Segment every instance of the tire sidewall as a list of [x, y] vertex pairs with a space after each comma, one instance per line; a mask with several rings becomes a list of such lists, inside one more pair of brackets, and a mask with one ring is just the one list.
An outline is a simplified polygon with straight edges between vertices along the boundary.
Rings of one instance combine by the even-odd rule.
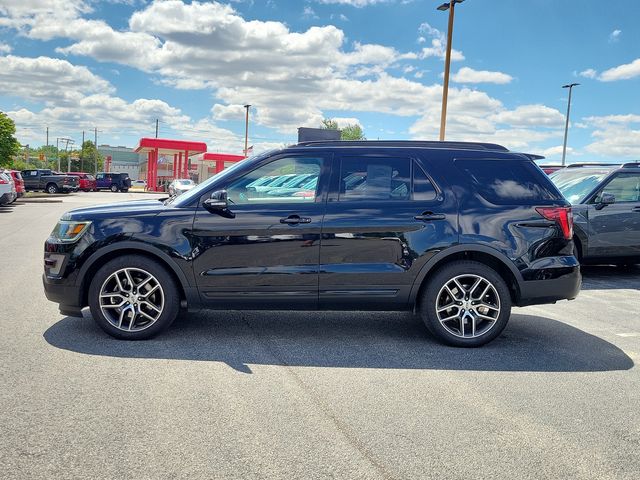
[[116, 191], [117, 193], [119, 189], [118, 189], [117, 185], [113, 184], [115, 185], [111, 185], [110, 190], [115, 193]]
[[[456, 261], [441, 268], [432, 276], [421, 298], [420, 311], [422, 318], [428, 330], [439, 340], [450, 345], [458, 347], [476, 347], [484, 345], [490, 342], [500, 335], [508, 323], [511, 313], [511, 298], [509, 290], [503, 278], [492, 268], [479, 262], [471, 261]], [[455, 276], [470, 274], [482, 276], [492, 283], [498, 293], [500, 301], [500, 313], [495, 325], [484, 335], [474, 338], [463, 338], [457, 337], [449, 332], [441, 325], [436, 312], [437, 298], [441, 288]]]
[[[126, 255], [112, 260], [99, 269], [95, 275], [89, 287], [88, 294], [88, 302], [93, 319], [104, 331], [115, 338], [127, 340], [144, 340], [155, 336], [170, 326], [177, 316], [180, 308], [180, 298], [177, 285], [173, 278], [163, 266], [148, 257], [135, 255]], [[154, 276], [162, 287], [165, 299], [164, 309], [159, 319], [152, 325], [144, 330], [133, 332], [128, 332], [120, 330], [111, 324], [104, 316], [99, 306], [99, 293], [104, 282], [112, 273], [123, 268], [138, 268], [146, 271]]]

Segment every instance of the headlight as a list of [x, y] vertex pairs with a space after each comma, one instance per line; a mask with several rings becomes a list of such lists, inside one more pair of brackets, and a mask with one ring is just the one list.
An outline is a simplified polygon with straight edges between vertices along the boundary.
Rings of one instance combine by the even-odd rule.
[[85, 232], [91, 223], [90, 221], [80, 221], [82, 222], [72, 221], [60, 220], [51, 233], [51, 237], [63, 243], [72, 243], [78, 240]]

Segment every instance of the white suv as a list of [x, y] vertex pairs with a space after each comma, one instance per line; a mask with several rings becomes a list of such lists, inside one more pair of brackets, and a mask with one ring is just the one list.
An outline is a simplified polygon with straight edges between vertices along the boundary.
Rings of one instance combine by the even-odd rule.
[[7, 205], [14, 202], [17, 198], [17, 194], [14, 181], [11, 175], [6, 173], [0, 172], [0, 205]]

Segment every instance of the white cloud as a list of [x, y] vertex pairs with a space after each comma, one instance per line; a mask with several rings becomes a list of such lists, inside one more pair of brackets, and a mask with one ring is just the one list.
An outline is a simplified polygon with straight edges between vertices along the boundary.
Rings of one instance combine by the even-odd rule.
[[587, 123], [595, 127], [591, 135], [594, 141], [585, 147], [585, 151], [614, 159], [619, 158], [629, 159], [640, 157], [640, 115], [634, 114], [627, 114], [625, 115], [591, 116], [584, 119]]
[[[425, 22], [419, 26], [419, 32], [426, 35], [431, 38], [431, 47], [424, 47], [418, 56], [422, 59], [432, 57], [444, 59], [446, 55], [446, 39], [445, 34], [433, 27], [429, 23]], [[465, 58], [461, 51], [452, 48], [451, 55], [451, 61], [463, 61]], [[423, 43], [427, 41], [422, 35], [418, 40], [419, 43]]]
[[583, 71], [579, 72], [578, 76], [579, 75], [586, 78], [593, 79], [597, 77], [597, 71], [594, 69], [590, 68]]
[[540, 104], [526, 105], [520, 106], [513, 110], [500, 112], [491, 116], [491, 120], [497, 123], [519, 127], [528, 126], [561, 127], [564, 123], [565, 118], [563, 114], [557, 110]]
[[327, 4], [337, 4], [348, 5], [360, 8], [371, 5], [383, 3], [388, 3], [394, 0], [315, 0], [320, 3]]
[[7, 54], [11, 52], [12, 51], [12, 47], [6, 43], [0, 42], [0, 54]]
[[303, 10], [303, 18], [310, 19], [317, 19], [319, 18], [315, 11], [314, 11], [312, 7], [308, 6], [305, 6]]
[[614, 43], [618, 42], [622, 33], [622, 31], [618, 29], [616, 29], [610, 33], [609, 38], [609, 43]]
[[[546, 159], [551, 161], [556, 160], [561, 160], [562, 156], [563, 148], [562, 144], [557, 146], [554, 146], [543, 150], [539, 153], [545, 157]], [[581, 154], [576, 152], [574, 148], [567, 146], [566, 151], [567, 155], [574, 156]]]
[[486, 83], [505, 84], [510, 83], [513, 79], [513, 77], [507, 74], [501, 72], [484, 70], [480, 71], [467, 67], [462, 67], [459, 71], [452, 76], [452, 80], [459, 83]]
[[358, 125], [362, 127], [362, 124], [359, 119], [352, 117], [334, 117], [330, 119], [337, 123], [339, 129], [340, 128], [344, 128], [350, 125]]
[[93, 74], [86, 67], [73, 65], [65, 60], [46, 57], [30, 58], [9, 55], [0, 58], [0, 83], [4, 94], [20, 97], [32, 101], [40, 101], [46, 104], [59, 104], [73, 103], [87, 94], [114, 91], [113, 86], [105, 80]]
[[598, 79], [606, 82], [611, 81], [624, 80], [629, 79], [640, 76], [640, 57], [628, 64], [624, 64], [607, 70], [601, 73]]

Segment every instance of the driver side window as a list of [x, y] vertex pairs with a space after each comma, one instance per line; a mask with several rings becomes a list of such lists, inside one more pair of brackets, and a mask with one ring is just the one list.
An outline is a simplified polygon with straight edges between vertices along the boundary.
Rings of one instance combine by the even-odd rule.
[[322, 158], [312, 157], [285, 157], [274, 161], [260, 167], [233, 181], [227, 188], [228, 199], [235, 204], [293, 203], [313, 203], [316, 199], [322, 163]]
[[611, 194], [615, 196], [616, 203], [631, 202], [640, 202], [640, 175], [634, 174], [619, 174], [606, 185], [602, 191], [600, 191], [595, 199], [595, 203], [598, 203], [601, 199], [603, 193]]

